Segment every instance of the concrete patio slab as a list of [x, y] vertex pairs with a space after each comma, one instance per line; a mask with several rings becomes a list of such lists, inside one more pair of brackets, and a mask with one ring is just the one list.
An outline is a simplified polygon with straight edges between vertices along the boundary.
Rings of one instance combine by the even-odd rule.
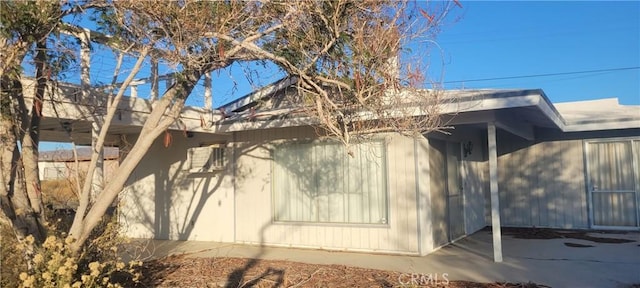
[[[154, 257], [185, 253], [190, 257], [231, 257], [254, 258], [273, 260], [285, 260], [316, 264], [335, 264], [396, 271], [407, 273], [403, 281], [414, 275], [446, 276], [449, 280], [463, 280], [479, 282], [532, 282], [553, 287], [629, 287], [633, 284], [640, 284], [640, 232], [599, 235], [592, 236], [631, 240], [634, 242], [613, 244], [568, 238], [554, 239], [518, 239], [507, 235], [503, 236], [503, 253], [505, 257], [503, 263], [495, 263], [492, 259], [492, 240], [490, 232], [483, 230], [423, 257], [388, 255], [258, 246], [226, 243], [194, 241], [175, 241], [153, 240], [148, 243], [148, 253]], [[582, 244], [592, 247], [568, 247], [564, 243]]]

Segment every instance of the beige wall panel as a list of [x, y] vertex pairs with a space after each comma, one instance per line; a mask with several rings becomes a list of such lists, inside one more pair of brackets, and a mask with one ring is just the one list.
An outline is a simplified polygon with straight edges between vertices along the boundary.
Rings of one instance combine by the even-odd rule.
[[[451, 134], [433, 133], [430, 137], [444, 141], [457, 142], [462, 146], [462, 150], [460, 170], [460, 175], [462, 179], [465, 235], [469, 235], [487, 226], [490, 221], [489, 181], [488, 180], [489, 168], [488, 164], [486, 130], [480, 129], [476, 126], [468, 125], [459, 125], [454, 129], [447, 131]], [[432, 171], [432, 177], [431, 181], [435, 181], [429, 186], [435, 189], [435, 186], [443, 185], [446, 183], [438, 183], [439, 179], [445, 176], [440, 172], [436, 171]], [[437, 225], [445, 225], [441, 220], [434, 224], [434, 229], [438, 229]], [[438, 193], [438, 190], [432, 190], [432, 197]], [[436, 200], [432, 204], [437, 205], [438, 200], [436, 196]], [[436, 210], [433, 215], [437, 218], [438, 214]], [[435, 159], [429, 160], [438, 162], [437, 155]], [[437, 169], [432, 166], [431, 169]]]
[[226, 170], [214, 173], [202, 173], [196, 174], [188, 172], [187, 149], [201, 145], [229, 141], [226, 136], [199, 134], [187, 139], [182, 132], [173, 132], [171, 146], [163, 147], [162, 139], [158, 139], [136, 169], [130, 178], [121, 199], [120, 220], [127, 224], [127, 234], [131, 237], [140, 237], [160, 239], [191, 240], [233, 242], [233, 215], [234, 204], [232, 175], [233, 170], [228, 163]]
[[389, 197], [388, 201], [389, 211], [388, 225], [365, 225], [273, 222], [273, 208], [271, 178], [272, 165], [271, 152], [275, 144], [290, 140], [311, 139], [316, 137], [313, 129], [301, 127], [258, 131], [247, 131], [236, 134], [237, 176], [236, 189], [236, 242], [261, 244], [361, 251], [371, 251], [405, 253], [418, 253], [417, 234], [417, 221], [415, 207], [415, 168], [413, 156], [413, 139], [399, 136], [387, 136], [387, 165]]
[[442, 246], [448, 242], [448, 227], [446, 182], [445, 165], [445, 142], [431, 139], [429, 142], [430, 147], [429, 156], [430, 178], [431, 215], [432, 231], [433, 242], [434, 248]]
[[[40, 180], [72, 179], [76, 179], [76, 163], [73, 161], [62, 161], [58, 162], [48, 161], [40, 161], [38, 164]], [[104, 180], [109, 181], [114, 172], [119, 168], [119, 160], [115, 159], [104, 160], [103, 169]], [[85, 160], [78, 162], [78, 173], [81, 178], [84, 177], [91, 161]]]
[[485, 217], [485, 208], [486, 210], [485, 195], [486, 186], [485, 179], [487, 178], [486, 174], [488, 174], [488, 162], [474, 161], [463, 161], [463, 177], [464, 189], [465, 229], [465, 233], [469, 235], [487, 226], [487, 223]]
[[[468, 131], [458, 131], [465, 137], [460, 140], [462, 146], [463, 154], [461, 158], [461, 174], [463, 187], [464, 201], [465, 234], [469, 235], [487, 226], [488, 222], [485, 216], [487, 213], [487, 203], [485, 195], [489, 197], [488, 168], [489, 170], [488, 162], [485, 158], [483, 131], [473, 130]], [[469, 150], [465, 152], [465, 147]]]
[[499, 176], [500, 202], [502, 222], [504, 226], [512, 226], [570, 228], [587, 228], [587, 205], [584, 182], [584, 168], [582, 144], [581, 140], [554, 141], [530, 144], [516, 137], [502, 133], [498, 142], [500, 155], [498, 160]]
[[431, 187], [429, 155], [429, 143], [427, 139], [422, 137], [420, 137], [415, 140], [416, 165], [417, 189], [418, 201], [416, 206], [418, 210], [419, 224], [419, 235], [418, 235], [420, 251], [420, 255], [426, 255], [434, 250], [432, 213], [431, 206], [432, 208], [430, 191]]

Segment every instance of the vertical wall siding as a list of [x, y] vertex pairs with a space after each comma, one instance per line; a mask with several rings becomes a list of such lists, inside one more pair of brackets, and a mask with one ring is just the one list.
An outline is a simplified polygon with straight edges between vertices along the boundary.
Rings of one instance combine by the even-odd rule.
[[465, 147], [470, 150], [463, 152], [462, 158], [461, 170], [464, 198], [465, 234], [469, 235], [485, 227], [490, 222], [485, 216], [490, 209], [489, 176], [489, 168], [486, 150], [487, 143], [486, 134], [486, 130], [475, 128], [469, 128], [457, 127], [456, 132], [463, 147], [463, 151]]
[[173, 132], [172, 137], [173, 141], [169, 147], [164, 147], [161, 139], [156, 141], [131, 176], [122, 194], [120, 211], [119, 215], [128, 236], [132, 237], [179, 240], [195, 240], [229, 242], [233, 242], [233, 186], [231, 174], [233, 171], [228, 164], [226, 170], [215, 173], [192, 174], [187, 171], [187, 149], [206, 143], [223, 142], [227, 140], [222, 136], [199, 134], [192, 138], [187, 138], [180, 132]]
[[448, 232], [449, 234], [447, 207], [447, 194], [446, 190], [447, 181], [445, 165], [446, 157], [446, 142], [434, 139], [430, 139], [429, 143], [430, 147], [429, 156], [430, 178], [431, 213], [431, 218], [430, 220], [433, 226], [433, 239], [434, 247], [439, 247], [449, 242]]
[[426, 255], [434, 250], [432, 212], [432, 201], [430, 193], [431, 189], [431, 169], [429, 161], [430, 157], [430, 146], [427, 138], [420, 137], [415, 140], [415, 147], [416, 159], [414, 159], [416, 166], [416, 177], [418, 178], [416, 182], [417, 187], [416, 192], [418, 200], [416, 204], [419, 229], [418, 242], [419, 240], [420, 255]]
[[417, 220], [415, 206], [416, 193], [415, 178], [414, 144], [413, 139], [397, 136], [387, 136], [387, 165], [389, 197], [389, 225], [364, 225], [309, 223], [285, 223], [273, 221], [273, 208], [271, 175], [272, 169], [271, 150], [275, 144], [284, 141], [315, 138], [315, 131], [307, 127], [290, 128], [248, 131], [237, 133], [235, 146], [236, 154], [236, 242], [247, 243], [330, 249], [372, 251], [403, 253], [418, 253], [417, 232]]
[[587, 205], [584, 178], [583, 144], [581, 140], [556, 141], [539, 143], [530, 145], [519, 138], [505, 133], [501, 133], [498, 143], [499, 150], [498, 165], [501, 216], [502, 225], [507, 226], [545, 227], [568, 228], [588, 228]]
[[[450, 142], [459, 143], [469, 150], [461, 155], [460, 174], [462, 180], [464, 217], [464, 234], [469, 235], [487, 226], [488, 220], [487, 211], [490, 211], [489, 193], [488, 171], [489, 167], [486, 157], [486, 131], [473, 126], [460, 125], [451, 130], [449, 135], [438, 134], [432, 135], [430, 139], [438, 139]], [[434, 209], [432, 213], [434, 238], [440, 238], [444, 237], [438, 234], [446, 227], [444, 222], [445, 212], [441, 206], [445, 198], [441, 194], [445, 187], [443, 166], [445, 161], [441, 154], [445, 151], [440, 151], [432, 145], [435, 141], [430, 141], [430, 154], [428, 160], [431, 166], [430, 187], [431, 203]], [[443, 239], [439, 239], [440, 244], [445, 243]]]
[[[488, 189], [488, 161], [464, 160], [462, 162], [463, 175], [462, 173], [464, 188], [463, 187], [464, 199], [465, 227], [465, 233], [469, 235], [487, 226], [487, 222], [485, 216], [486, 203], [485, 199]], [[481, 150], [479, 144], [477, 153], [480, 154]]]

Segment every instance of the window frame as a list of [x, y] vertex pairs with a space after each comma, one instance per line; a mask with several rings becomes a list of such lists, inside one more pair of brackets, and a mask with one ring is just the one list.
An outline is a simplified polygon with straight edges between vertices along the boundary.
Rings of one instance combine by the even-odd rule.
[[[228, 148], [226, 143], [221, 142], [217, 143], [200, 144], [202, 145], [187, 148], [187, 164], [184, 168], [189, 174], [198, 174], [217, 173], [226, 169], [228, 162]], [[195, 153], [203, 153], [197, 150], [208, 150], [208, 156], [205, 164], [196, 166], [199, 166], [194, 168], [193, 159]], [[207, 169], [204, 169], [206, 165]]]
[[[380, 145], [381, 157], [382, 161], [376, 161], [376, 165], [382, 165], [380, 171], [383, 191], [380, 196], [382, 196], [384, 201], [382, 211], [380, 211], [383, 216], [384, 222], [350, 222], [346, 219], [344, 222], [332, 221], [316, 221], [294, 220], [286, 220], [278, 219], [278, 211], [276, 211], [278, 206], [278, 198], [283, 196], [276, 195], [280, 191], [276, 186], [276, 172], [277, 166], [276, 151], [285, 147], [290, 147], [300, 145], [310, 145], [312, 149], [322, 145], [326, 145], [342, 147], [341, 151], [345, 152], [345, 157], [350, 157], [344, 150], [344, 144], [335, 140], [327, 139], [284, 141], [274, 145], [271, 148], [271, 178], [271, 213], [272, 223], [301, 226], [340, 226], [363, 227], [376, 227], [389, 228], [391, 215], [391, 201], [389, 177], [388, 141], [384, 138], [375, 138], [352, 144], [356, 147], [361, 144], [369, 144]], [[348, 194], [343, 191], [342, 195]], [[319, 185], [313, 188], [318, 189]]]
[[632, 169], [635, 175], [632, 175], [634, 182], [634, 190], [628, 190], [635, 193], [635, 204], [637, 210], [640, 203], [640, 181], [636, 180], [640, 175], [640, 136], [624, 136], [622, 137], [592, 138], [582, 139], [584, 180], [584, 187], [587, 199], [587, 222], [590, 228], [597, 229], [613, 229], [625, 231], [626, 230], [637, 230], [640, 225], [640, 212], [636, 212], [636, 226], [618, 226], [600, 225], [596, 224], [595, 214], [594, 193], [617, 193], [612, 191], [622, 192], [627, 190], [603, 190], [598, 192], [593, 191], [591, 169], [593, 164], [590, 160], [592, 150], [592, 144], [599, 144], [615, 142], [629, 142], [631, 146], [631, 153]]

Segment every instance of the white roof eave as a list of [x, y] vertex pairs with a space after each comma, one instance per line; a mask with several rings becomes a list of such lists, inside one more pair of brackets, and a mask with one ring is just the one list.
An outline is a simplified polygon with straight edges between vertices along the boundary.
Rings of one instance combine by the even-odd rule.
[[631, 129], [636, 129], [640, 128], [640, 118], [635, 119], [608, 120], [600, 121], [596, 121], [589, 123], [582, 123], [572, 124], [566, 125], [563, 131], [566, 132], [596, 131], [608, 130]]

